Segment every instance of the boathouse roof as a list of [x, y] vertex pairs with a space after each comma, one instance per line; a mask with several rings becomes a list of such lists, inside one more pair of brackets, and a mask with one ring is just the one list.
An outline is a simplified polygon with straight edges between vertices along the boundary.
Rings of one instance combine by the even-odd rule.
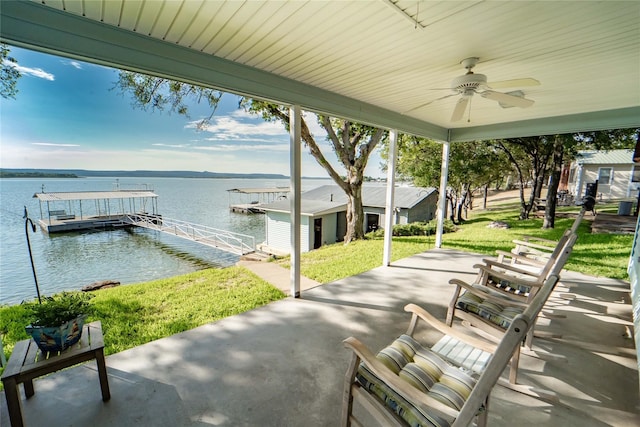
[[76, 192], [62, 192], [36, 193], [33, 197], [45, 202], [54, 201], [88, 200], [114, 199], [133, 198], [155, 198], [159, 196], [152, 191], [144, 190], [120, 190], [118, 191], [98, 191]]
[[[394, 205], [399, 208], [411, 208], [433, 193], [437, 192], [437, 189], [430, 187], [395, 187], [394, 194]], [[341, 188], [336, 185], [324, 185], [302, 193], [302, 200], [308, 199], [320, 201], [330, 201], [342, 203], [347, 203], [347, 198], [345, 193]], [[386, 202], [386, 186], [368, 185], [364, 184], [362, 188], [363, 205], [370, 207], [384, 207]]]

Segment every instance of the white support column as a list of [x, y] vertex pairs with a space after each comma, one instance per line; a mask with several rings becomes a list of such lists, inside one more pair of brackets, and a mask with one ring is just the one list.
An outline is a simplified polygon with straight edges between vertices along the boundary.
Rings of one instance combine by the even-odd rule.
[[446, 192], [448, 175], [449, 153], [450, 146], [449, 142], [443, 142], [443, 149], [441, 171], [441, 180], [440, 184], [438, 205], [437, 220], [437, 225], [435, 247], [439, 249], [442, 245], [443, 226], [446, 209]]
[[578, 201], [582, 200], [584, 179], [584, 169], [582, 164], [578, 162], [575, 175], [576, 174], [575, 194], [574, 201]]
[[398, 130], [391, 130], [389, 137], [390, 141], [389, 150], [389, 158], [387, 168], [387, 186], [385, 210], [384, 240], [383, 261], [383, 266], [388, 266], [391, 264], [392, 242], [392, 231], [395, 220], [394, 193], [395, 183], [395, 174], [398, 146], [397, 148]]
[[300, 258], [301, 248], [300, 244], [301, 230], [300, 224], [301, 220], [301, 152], [302, 148], [301, 143], [301, 109], [299, 105], [290, 106], [290, 184], [292, 196], [290, 200], [290, 225], [291, 247], [291, 264], [290, 268], [291, 296], [295, 298], [300, 298]]

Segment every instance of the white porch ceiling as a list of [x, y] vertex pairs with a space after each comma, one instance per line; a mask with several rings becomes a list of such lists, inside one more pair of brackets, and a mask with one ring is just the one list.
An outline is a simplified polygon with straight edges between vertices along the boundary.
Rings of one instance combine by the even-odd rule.
[[[640, 126], [640, 1], [408, 1], [404, 0], [334, 1], [90, 0], [48, 0], [40, 1], [1, 1], [0, 33], [2, 40], [16, 45], [123, 68], [160, 75], [284, 103], [296, 103], [308, 109], [441, 140], [466, 140], [568, 132], [582, 130]], [[434, 88], [448, 88], [452, 79], [466, 72], [459, 61], [472, 55], [481, 58], [474, 72], [487, 75], [489, 81], [533, 77], [542, 85], [520, 88], [536, 103], [530, 108], [501, 108], [497, 102], [476, 95], [472, 98], [470, 121], [450, 122], [457, 95], [416, 109], [421, 105], [452, 92]]]

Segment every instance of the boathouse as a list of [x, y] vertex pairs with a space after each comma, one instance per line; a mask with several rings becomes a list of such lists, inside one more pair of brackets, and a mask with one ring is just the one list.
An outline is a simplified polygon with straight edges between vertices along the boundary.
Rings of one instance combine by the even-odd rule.
[[[346, 232], [346, 220], [347, 198], [343, 190], [336, 185], [326, 185], [302, 193], [301, 204], [301, 251], [306, 252], [326, 244], [342, 241]], [[396, 187], [395, 192], [394, 224], [404, 224], [420, 221], [428, 221], [435, 218], [438, 193], [434, 187]], [[290, 200], [283, 200], [259, 206], [266, 214], [266, 240], [261, 248], [263, 251], [277, 254], [289, 253], [290, 243]], [[362, 189], [365, 233], [382, 228], [385, 218], [386, 186], [365, 185]]]

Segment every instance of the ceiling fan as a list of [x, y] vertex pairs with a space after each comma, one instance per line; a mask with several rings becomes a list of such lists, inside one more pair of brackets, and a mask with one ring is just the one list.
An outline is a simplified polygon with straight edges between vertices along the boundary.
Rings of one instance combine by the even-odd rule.
[[472, 69], [478, 64], [479, 57], [469, 57], [460, 62], [468, 72], [465, 74], [454, 78], [451, 83], [451, 87], [446, 89], [454, 91], [454, 93], [438, 98], [408, 111], [413, 111], [424, 107], [434, 102], [454, 96], [461, 96], [454, 108], [451, 118], [452, 122], [459, 121], [463, 116], [474, 94], [477, 94], [485, 98], [497, 101], [503, 108], [516, 107], [524, 108], [529, 107], [534, 104], [533, 100], [525, 98], [523, 91], [517, 91], [505, 93], [492, 90], [498, 88], [510, 88], [541, 85], [538, 80], [531, 78], [525, 78], [501, 81], [488, 83], [486, 75], [473, 73]]

